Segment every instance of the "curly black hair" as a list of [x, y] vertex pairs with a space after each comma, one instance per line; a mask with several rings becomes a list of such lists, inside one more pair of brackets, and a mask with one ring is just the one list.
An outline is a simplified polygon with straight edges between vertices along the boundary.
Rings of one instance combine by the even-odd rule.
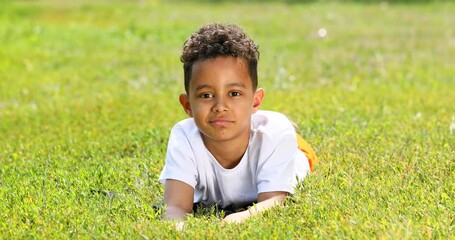
[[258, 83], [257, 65], [259, 57], [258, 45], [251, 39], [247, 35], [239, 26], [232, 24], [226, 24], [212, 23], [203, 26], [189, 37], [183, 45], [183, 51], [180, 59], [184, 65], [184, 80], [185, 90], [188, 95], [189, 83], [191, 79], [193, 65], [196, 61], [223, 56], [232, 56], [247, 59], [249, 74], [253, 84], [253, 90], [256, 90]]

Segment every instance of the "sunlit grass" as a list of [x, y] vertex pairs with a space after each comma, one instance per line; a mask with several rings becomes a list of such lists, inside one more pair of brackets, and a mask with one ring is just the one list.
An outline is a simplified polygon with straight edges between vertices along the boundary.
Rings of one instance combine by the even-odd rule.
[[[161, 3], [153, 1], [82, 2], [77, 3], [3, 1], [0, 10], [0, 164], [0, 238], [120, 238], [226, 238], [230, 236], [237, 238], [452, 238], [454, 231], [455, 104], [455, 67], [454, 3], [408, 4], [350, 4], [328, 3], [292, 4], [269, 3], [265, 4], [209, 4]], [[268, 212], [241, 225], [225, 225], [214, 215], [190, 219], [184, 232], [177, 232], [172, 225], [160, 220], [160, 214], [151, 207], [162, 199], [163, 187], [156, 181], [164, 162], [169, 131], [173, 124], [185, 116], [177, 101], [178, 94], [183, 90], [182, 71], [179, 55], [184, 40], [204, 22], [238, 22], [260, 45], [261, 56], [259, 70], [260, 84], [267, 91], [263, 108], [284, 112], [298, 124], [302, 135], [313, 145], [321, 159], [316, 169], [286, 206]]]

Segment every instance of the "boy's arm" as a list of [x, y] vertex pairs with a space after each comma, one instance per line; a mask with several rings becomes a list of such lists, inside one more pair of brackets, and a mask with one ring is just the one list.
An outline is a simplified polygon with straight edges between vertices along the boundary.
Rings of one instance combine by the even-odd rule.
[[165, 219], [170, 220], [184, 220], [186, 215], [192, 212], [193, 204], [194, 193], [194, 189], [189, 185], [181, 181], [169, 179], [167, 179], [165, 183], [164, 200], [166, 206], [166, 210], [164, 214]]
[[243, 221], [252, 216], [255, 216], [269, 209], [279, 205], [283, 204], [284, 200], [288, 194], [287, 192], [265, 192], [258, 194], [258, 203], [251, 207], [247, 210], [237, 213], [231, 214], [223, 219], [227, 222], [236, 222], [238, 223]]

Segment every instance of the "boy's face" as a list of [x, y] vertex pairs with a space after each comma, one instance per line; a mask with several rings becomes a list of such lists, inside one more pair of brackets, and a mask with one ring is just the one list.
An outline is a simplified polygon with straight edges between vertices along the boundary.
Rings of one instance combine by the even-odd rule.
[[194, 63], [192, 69], [192, 76], [189, 85], [188, 94], [180, 94], [180, 102], [188, 115], [194, 118], [196, 124], [202, 134], [203, 139], [212, 143], [240, 139], [244, 140], [249, 138], [250, 135], [251, 115], [258, 110], [263, 98], [264, 93], [262, 89], [253, 90], [252, 81], [249, 74], [247, 63], [245, 59], [228, 56], [200, 60]]

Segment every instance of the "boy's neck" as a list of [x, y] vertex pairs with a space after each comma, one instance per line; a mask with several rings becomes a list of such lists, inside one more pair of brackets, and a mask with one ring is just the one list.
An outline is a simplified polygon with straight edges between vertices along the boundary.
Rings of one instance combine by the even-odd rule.
[[203, 141], [205, 146], [215, 158], [222, 167], [227, 169], [231, 169], [237, 166], [241, 160], [249, 144], [249, 134], [247, 138], [242, 138], [242, 140], [228, 141], [218, 142], [207, 140], [203, 137]]

